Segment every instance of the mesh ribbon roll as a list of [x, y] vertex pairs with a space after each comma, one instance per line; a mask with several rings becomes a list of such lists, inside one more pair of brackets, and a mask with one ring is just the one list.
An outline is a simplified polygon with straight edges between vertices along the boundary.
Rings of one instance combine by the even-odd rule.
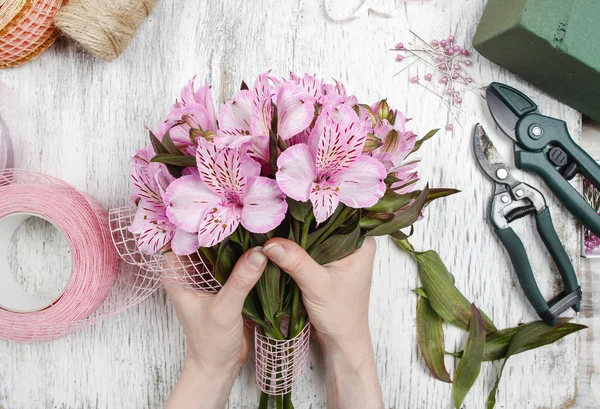
[[[5, 169], [0, 172], [0, 339], [25, 342], [37, 342], [50, 340], [63, 336], [91, 323], [122, 310], [144, 299], [154, 292], [160, 285], [160, 278], [157, 274], [124, 264], [120, 265], [119, 257], [112, 246], [107, 214], [96, 201], [62, 181], [46, 175], [21, 170]], [[50, 222], [64, 234], [71, 249], [72, 259], [72, 272], [68, 283], [58, 299], [43, 299], [25, 292], [17, 283], [8, 268], [8, 246], [14, 232], [28, 217], [40, 217]]]
[[60, 34], [53, 22], [55, 16], [66, 0], [8, 0], [0, 7], [0, 69], [20, 65], [36, 57], [43, 51], [53, 44]]

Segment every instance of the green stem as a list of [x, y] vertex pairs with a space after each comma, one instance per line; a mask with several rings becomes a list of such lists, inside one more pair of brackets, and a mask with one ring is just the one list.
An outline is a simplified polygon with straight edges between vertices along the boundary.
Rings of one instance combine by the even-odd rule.
[[276, 396], [276, 409], [284, 409], [283, 403], [283, 396]]
[[413, 246], [408, 242], [409, 241], [405, 239], [403, 240], [397, 240], [398, 244], [406, 250], [412, 253], [416, 252], [415, 251]]
[[244, 229], [243, 230], [243, 250], [244, 252], [248, 250], [250, 247], [250, 233], [248, 230]]
[[264, 392], [261, 392], [261, 394], [258, 409], [268, 409], [268, 407], [270, 396]]
[[332, 223], [329, 227], [310, 247], [309, 251], [317, 247], [334, 233], [336, 229], [340, 226], [350, 217], [356, 212], [356, 209], [346, 207], [340, 214], [337, 218], [334, 223]]
[[284, 409], [294, 409], [293, 403], [292, 400], [292, 392], [287, 393], [289, 394], [284, 395], [283, 400], [284, 405]]
[[[298, 316], [300, 301], [300, 290], [297, 284], [292, 281], [293, 292], [292, 303], [288, 336], [288, 339], [292, 339], [298, 336], [301, 331], [305, 321]], [[310, 220], [304, 223], [303, 222], [299, 243], [302, 248], [307, 249], [308, 234], [310, 227]], [[292, 401], [292, 394], [291, 391], [283, 396], [283, 409], [294, 409]], [[290, 353], [293, 353], [293, 348], [291, 348]]]

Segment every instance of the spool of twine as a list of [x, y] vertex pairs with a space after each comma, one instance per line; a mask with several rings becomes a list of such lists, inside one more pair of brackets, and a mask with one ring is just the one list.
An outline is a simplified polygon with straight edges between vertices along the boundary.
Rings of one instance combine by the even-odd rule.
[[61, 31], [79, 43], [91, 53], [106, 61], [110, 61], [119, 56], [128, 45], [135, 34], [140, 23], [148, 16], [158, 0], [70, 0], [68, 4], [62, 8], [55, 18], [55, 24]]
[[67, 0], [2, 0], [0, 7], [0, 68], [6, 68], [20, 65], [36, 57], [53, 43], [60, 34], [52, 21], [60, 8]]

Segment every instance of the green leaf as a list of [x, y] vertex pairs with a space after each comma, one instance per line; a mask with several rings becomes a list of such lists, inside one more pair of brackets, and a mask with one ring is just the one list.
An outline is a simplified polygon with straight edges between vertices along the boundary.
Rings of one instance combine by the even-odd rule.
[[[539, 321], [534, 322], [515, 327], [505, 329], [490, 333], [486, 337], [486, 342], [484, 356], [484, 361], [493, 361], [505, 358], [510, 344], [515, 334], [524, 327], [534, 325], [538, 325]], [[533, 349], [548, 345], [553, 343], [568, 335], [586, 328], [584, 325], [569, 323], [570, 318], [558, 318], [555, 326], [538, 338], [514, 353], [517, 354]], [[464, 351], [460, 351], [452, 354], [460, 358]]]
[[[493, 409], [495, 405], [497, 392], [503, 371], [507, 361], [511, 356], [555, 341], [571, 333], [587, 328], [581, 325], [567, 323], [561, 320], [556, 326], [552, 327], [542, 321], [538, 321], [518, 327], [518, 331], [514, 334], [506, 352], [506, 358], [501, 368], [500, 373], [493, 387], [488, 396], [487, 409]], [[562, 329], [556, 330], [557, 327], [563, 327]]]
[[417, 303], [417, 308], [416, 323], [418, 340], [421, 353], [432, 375], [437, 379], [447, 383], [452, 383], [450, 376], [445, 366], [444, 359], [445, 352], [444, 349], [444, 334], [442, 326], [443, 320], [434, 310], [426, 297], [420, 297]]
[[[441, 260], [438, 254], [432, 250], [424, 252], [418, 252], [412, 251], [419, 266], [419, 275], [424, 289], [433, 308], [445, 321], [465, 330], [468, 330], [471, 317], [471, 304], [462, 293], [458, 290], [454, 284], [454, 279]], [[483, 312], [484, 326], [487, 332], [493, 332], [498, 330], [492, 322]]]
[[411, 226], [408, 234], [406, 234], [401, 231], [390, 233], [390, 237], [394, 238], [398, 240], [407, 240], [414, 232], [414, 226]]
[[280, 281], [280, 275], [281, 273], [279, 267], [269, 261], [266, 266], [264, 271], [255, 288], [257, 289], [257, 293], [265, 315], [271, 324], [274, 324], [276, 314], [280, 305], [280, 293], [279, 289]]
[[181, 156], [169, 154], [158, 154], [152, 158], [151, 162], [158, 162], [181, 167], [196, 167], [196, 159], [194, 156], [188, 155]]
[[399, 194], [391, 190], [387, 190], [384, 195], [379, 200], [376, 204], [366, 209], [367, 211], [372, 212], [379, 213], [383, 212], [388, 213], [393, 213], [405, 206], [417, 197], [421, 191], [416, 191], [404, 194]]
[[412, 292], [421, 297], [427, 298], [427, 296], [424, 289], [421, 287], [415, 289], [413, 289]]
[[149, 137], [154, 150], [156, 154], [168, 154], [169, 152], [168, 150], [156, 136], [154, 135], [152, 131], [149, 131]]
[[346, 229], [350, 230], [345, 234], [335, 234], [329, 237], [319, 245], [309, 251], [310, 256], [318, 263], [322, 265], [325, 264], [342, 259], [352, 253], [362, 245], [359, 221], [359, 215], [355, 213], [354, 220], [344, 229], [340, 229], [339, 233]]
[[411, 154], [419, 150], [424, 142], [432, 138], [440, 129], [438, 128], [439, 129], [434, 129], [430, 131], [422, 138], [416, 141], [415, 145], [412, 151], [411, 150]]
[[324, 225], [320, 227], [316, 230], [308, 234], [307, 247], [309, 248], [316, 242], [320, 239], [322, 235], [332, 228], [336, 222], [338, 218], [345, 209], [344, 205], [339, 204], [335, 211], [329, 218]]
[[405, 210], [398, 214], [390, 221], [372, 229], [366, 234], [369, 236], [380, 236], [387, 235], [401, 229], [409, 226], [418, 220], [429, 193], [429, 189], [427, 185], [419, 194], [411, 205], [406, 208]]
[[303, 223], [309, 223], [312, 219], [313, 209], [310, 201], [304, 202], [300, 202], [292, 199], [288, 197], [287, 200], [288, 206], [288, 210], [293, 218]]
[[391, 174], [387, 174], [389, 175], [384, 179], [384, 183], [389, 186], [390, 185], [400, 182], [402, 182], [402, 180]]
[[365, 216], [361, 219], [360, 224], [361, 228], [364, 229], [369, 230], [373, 229], [378, 226], [382, 225], [385, 221], [371, 216]]
[[464, 355], [457, 366], [453, 383], [452, 392], [455, 408], [460, 409], [467, 394], [475, 382], [480, 372], [484, 354], [485, 338], [484, 321], [479, 311], [473, 303], [471, 310], [471, 319], [469, 325], [469, 335], [466, 342]]
[[175, 145], [170, 136], [169, 130], [164, 134], [162, 142], [164, 147], [165, 147], [169, 154], [179, 156], [181, 156], [185, 154]]
[[433, 201], [437, 199], [445, 197], [456, 194], [461, 192], [460, 190], [451, 188], [433, 188], [435, 189], [430, 189], [429, 194], [426, 201], [426, 205], [428, 205]]
[[229, 237], [218, 244], [217, 258], [214, 273], [215, 277], [219, 283], [224, 284], [232, 271], [236, 261], [241, 254], [237, 254], [232, 244], [229, 240]]
[[272, 173], [276, 173], [278, 169], [277, 166], [278, 151], [277, 142], [278, 137], [277, 136], [271, 129], [269, 132], [270, 137], [269, 138], [269, 146], [270, 164]]
[[262, 312], [260, 301], [256, 292], [257, 291], [252, 290], [246, 298], [244, 302], [243, 310], [243, 314], [254, 322], [264, 327], [266, 324], [264, 321], [264, 312]]

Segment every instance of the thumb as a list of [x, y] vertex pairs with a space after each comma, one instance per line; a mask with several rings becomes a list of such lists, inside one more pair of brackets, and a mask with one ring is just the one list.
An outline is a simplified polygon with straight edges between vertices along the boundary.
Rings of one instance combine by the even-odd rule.
[[233, 269], [227, 281], [216, 297], [215, 303], [219, 305], [218, 310], [226, 314], [233, 316], [238, 316], [242, 311], [245, 299], [260, 278], [263, 272], [267, 262], [267, 258], [262, 251], [262, 247], [256, 247], [249, 250], [240, 257]]
[[278, 238], [267, 241], [263, 250], [266, 256], [291, 276], [305, 294], [316, 294], [318, 289], [322, 288], [325, 281], [326, 274], [322, 271], [323, 267], [313, 260], [304, 249], [294, 242], [289, 240]]

